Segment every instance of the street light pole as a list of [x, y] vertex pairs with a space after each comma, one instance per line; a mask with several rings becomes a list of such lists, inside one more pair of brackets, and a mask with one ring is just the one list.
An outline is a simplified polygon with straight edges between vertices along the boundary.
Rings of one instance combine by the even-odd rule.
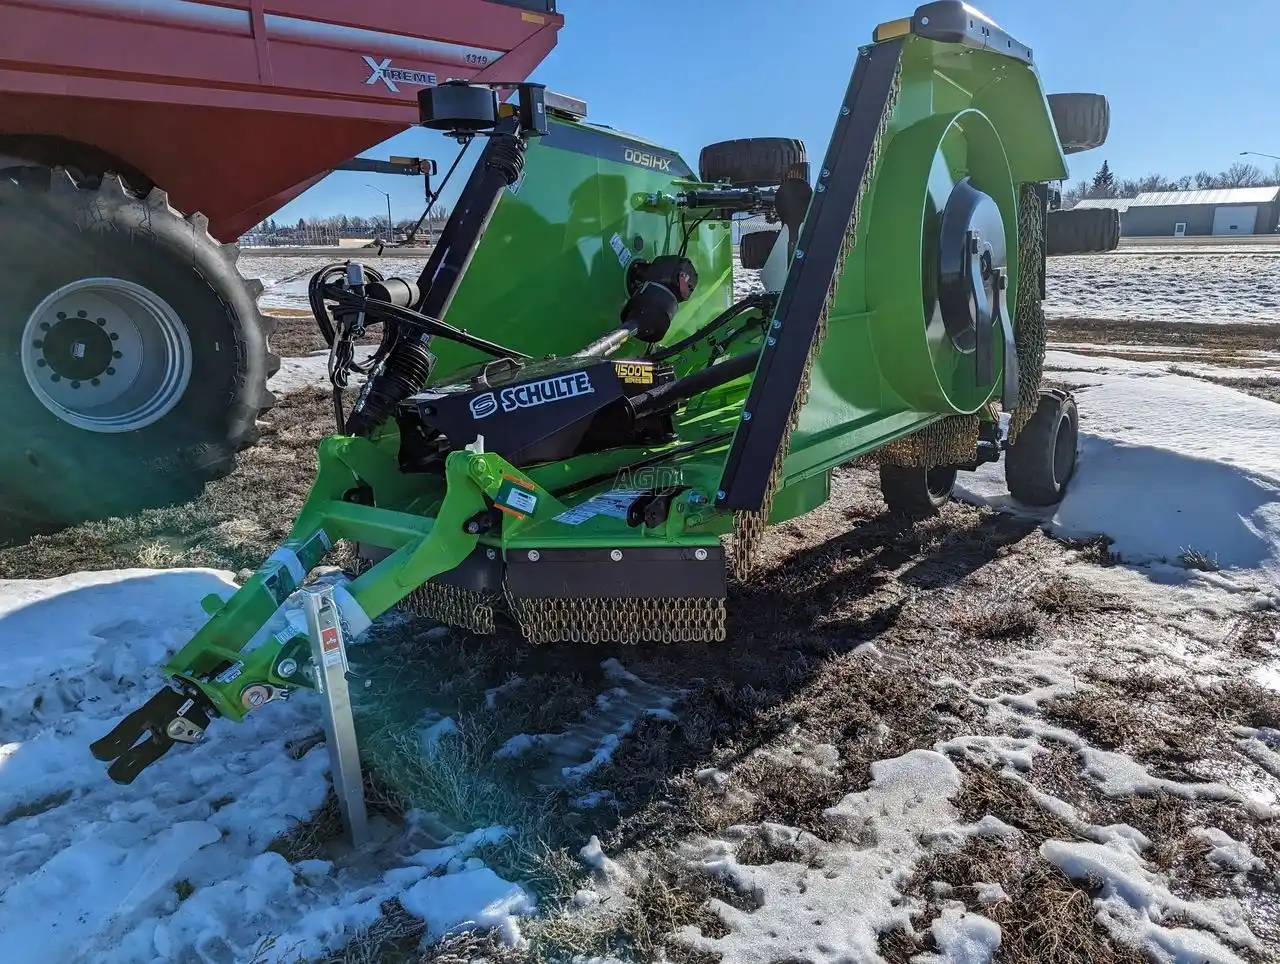
[[1280, 161], [1280, 155], [1275, 155], [1264, 153], [1247, 151], [1240, 152], [1240, 156], [1255, 156], [1264, 157], [1275, 160]]
[[387, 204], [388, 231], [386, 241], [391, 242], [394, 240], [393, 235], [394, 230], [393, 226], [391, 208], [391, 198], [389, 193], [381, 190], [371, 185], [367, 184], [365, 186], [381, 194], [386, 198]]

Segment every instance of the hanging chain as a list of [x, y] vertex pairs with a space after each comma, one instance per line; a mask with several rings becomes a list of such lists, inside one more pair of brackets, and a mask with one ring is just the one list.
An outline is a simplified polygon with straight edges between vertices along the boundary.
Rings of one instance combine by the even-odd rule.
[[790, 447], [791, 436], [799, 424], [801, 412], [808, 400], [814, 366], [826, 341], [830, 312], [835, 302], [848, 258], [855, 244], [864, 200], [874, 179], [880, 158], [884, 137], [896, 106], [900, 86], [901, 64], [900, 60], [876, 133], [870, 156], [845, 233], [836, 265], [829, 282], [827, 293], [809, 349], [800, 382], [766, 486], [765, 494], [759, 510], [751, 512], [739, 511], [734, 513], [734, 534], [731, 571], [736, 580], [743, 582], [749, 579], [756, 563], [763, 533], [768, 524], [774, 498], [781, 484], [784, 463]]

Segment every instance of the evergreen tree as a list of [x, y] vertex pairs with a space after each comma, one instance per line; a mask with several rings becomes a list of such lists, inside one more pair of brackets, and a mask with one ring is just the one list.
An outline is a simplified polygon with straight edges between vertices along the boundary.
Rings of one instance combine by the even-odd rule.
[[1116, 196], [1115, 177], [1109, 167], [1109, 163], [1105, 160], [1103, 165], [1094, 177], [1091, 192], [1091, 197], [1098, 198], [1111, 198]]

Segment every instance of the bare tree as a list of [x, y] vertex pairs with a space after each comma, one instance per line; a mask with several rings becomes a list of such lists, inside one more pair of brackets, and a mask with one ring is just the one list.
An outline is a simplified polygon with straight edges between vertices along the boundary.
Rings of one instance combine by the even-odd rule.
[[1256, 165], [1240, 162], [1236, 162], [1219, 176], [1220, 187], [1231, 188], [1262, 186], [1265, 182], [1265, 176], [1262, 170]]

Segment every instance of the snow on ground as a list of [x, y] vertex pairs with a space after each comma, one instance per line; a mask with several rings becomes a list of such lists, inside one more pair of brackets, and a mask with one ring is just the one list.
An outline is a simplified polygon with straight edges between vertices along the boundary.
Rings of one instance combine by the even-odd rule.
[[1049, 258], [1047, 265], [1045, 310], [1050, 318], [1086, 318], [1155, 321], [1172, 319], [1208, 322], [1280, 322], [1280, 247], [1239, 248], [1234, 245], [1213, 250], [1181, 251], [1174, 249], [1125, 249], [1110, 253]]
[[335, 251], [334, 257], [294, 256], [243, 256], [239, 267], [244, 276], [261, 280], [265, 288], [259, 300], [260, 307], [268, 313], [274, 309], [308, 310], [308, 286], [311, 276], [326, 265], [347, 259], [357, 260], [380, 271], [386, 277], [392, 276], [416, 279], [426, 264], [427, 258], [378, 258], [369, 252], [357, 248]]
[[[1171, 318], [1212, 322], [1280, 322], [1280, 246], [1232, 246], [1200, 249], [1126, 249], [1108, 254], [1050, 258], [1048, 264], [1046, 310], [1051, 318], [1076, 317], [1127, 320], [1163, 320]], [[313, 272], [339, 258], [256, 256], [244, 256], [240, 265], [246, 277], [259, 277], [266, 287], [259, 303], [266, 309], [307, 309], [307, 284]], [[416, 278], [427, 259], [366, 258], [357, 249], [342, 256], [358, 258], [388, 275]], [[743, 292], [749, 289], [755, 273], [736, 271]], [[1204, 291], [1212, 291], [1212, 297], [1202, 297]]]
[[470, 921], [496, 927], [513, 940], [519, 933], [514, 917], [532, 910], [530, 895], [469, 856], [471, 849], [502, 831], [483, 830], [460, 840], [429, 840], [409, 827], [366, 852], [291, 865], [282, 855], [266, 850], [271, 841], [319, 809], [327, 789], [328, 755], [323, 744], [292, 754], [287, 746], [316, 732], [320, 707], [306, 693], [249, 717], [243, 725], [222, 724], [208, 744], [177, 748], [128, 787], [113, 784], [86, 748], [162, 684], [155, 668], [204, 622], [200, 598], [232, 591], [229, 574], [204, 570], [126, 571], [73, 574], [54, 580], [0, 582], [0, 832], [0, 959], [6, 964], [132, 964], [155, 960], [228, 964], [250, 960], [266, 937], [276, 941], [256, 959], [263, 964], [319, 956], [379, 917], [381, 902], [399, 895], [410, 912], [425, 907], [432, 937]]
[[519, 734], [508, 739], [495, 755], [500, 758], [516, 758], [535, 748], [544, 756], [535, 779], [548, 786], [571, 785], [608, 763], [621, 742], [644, 717], [671, 718], [670, 708], [676, 701], [678, 695], [647, 683], [626, 670], [617, 659], [608, 659], [602, 665], [606, 678], [612, 685], [606, 691], [597, 695], [594, 708], [585, 713], [574, 725], [562, 731], [549, 734]]
[[[301, 357], [286, 357], [281, 359], [281, 366], [278, 372], [268, 380], [268, 388], [279, 396], [312, 386], [329, 387], [331, 383], [328, 374], [329, 351], [320, 351]], [[373, 355], [378, 346], [370, 344], [356, 346], [355, 357], [357, 361], [363, 362]], [[353, 383], [360, 384], [363, 376], [353, 375]]]
[[[1103, 533], [1115, 540], [1112, 548], [1125, 562], [1146, 567], [1152, 578], [1163, 581], [1191, 578], [1178, 559], [1189, 550], [1203, 553], [1223, 568], [1221, 573], [1196, 573], [1197, 577], [1228, 587], [1274, 593], [1280, 585], [1280, 406], [1199, 379], [1170, 373], [1160, 364], [1050, 351], [1046, 361], [1047, 374], [1072, 389], [1079, 405], [1081, 438], [1077, 473], [1062, 504], [1041, 514], [1055, 533], [1071, 538]], [[961, 498], [1013, 512], [1035, 515], [1010, 500], [999, 463], [960, 478]]]
[[[329, 759], [323, 743], [301, 750], [318, 728], [318, 705], [305, 693], [219, 730], [207, 745], [178, 748], [129, 787], [113, 785], [86, 748], [162, 684], [154, 669], [202, 624], [201, 597], [232, 591], [229, 574], [207, 570], [125, 570], [0, 583], [0, 922], [0, 960], [7, 964], [132, 964], [153, 961], [220, 963], [316, 958], [377, 918], [389, 897], [428, 923], [428, 938], [467, 926], [493, 927], [508, 943], [520, 940], [520, 919], [538, 910], [526, 885], [501, 878], [477, 855], [506, 835], [504, 827], [476, 827], [442, 839], [429, 819], [386, 827], [363, 853], [335, 847], [327, 859], [292, 864], [267, 846], [322, 805]], [[1230, 670], [1210, 614], [1241, 613], [1280, 601], [1280, 406], [1170, 371], [1170, 363], [1129, 361], [1052, 350], [1048, 374], [1076, 391], [1083, 418], [1078, 476], [1062, 506], [1037, 515], [1010, 503], [998, 465], [961, 480], [964, 499], [1037, 518], [1061, 535], [1107, 534], [1127, 568], [1072, 567], [1074, 575], [1141, 604], [1150, 621], [1119, 644], [1186, 678]], [[1078, 755], [1085, 776], [1106, 796], [1164, 792], [1180, 799], [1239, 802], [1263, 819], [1280, 803], [1280, 732], [1240, 727], [1237, 744], [1263, 776], [1228, 773], [1192, 782], [1161, 778], [1122, 753], [1103, 750], [1037, 715], [1045, 701], [1080, 691], [1078, 641], [1067, 639], [1038, 654], [990, 658], [991, 676], [953, 685], [987, 714], [985, 729], [873, 764], [870, 785], [825, 811], [826, 837], [769, 823], [683, 843], [684, 859], [756, 898], [752, 911], [712, 901], [720, 932], [684, 931], [687, 944], [739, 961], [875, 959], [877, 933], [908, 921], [913, 906], [903, 887], [920, 862], [975, 837], [1019, 834], [993, 817], [966, 826], [953, 805], [962, 759], [995, 760], [1012, 779], [1024, 779], [1034, 760], [1056, 746]], [[1036, 790], [1039, 804], [1071, 826], [1076, 839], [1047, 841], [1040, 853], [1068, 876], [1101, 880], [1093, 903], [1102, 927], [1161, 961], [1234, 962], [1261, 949], [1233, 899], [1194, 901], [1176, 895], [1144, 858], [1152, 842], [1131, 826], [1091, 824], [1063, 800]], [[513, 738], [502, 752], [546, 751], [546, 783], [567, 788], [601, 768], [643, 718], [671, 716], [680, 694], [651, 685], [612, 661], [595, 706], [564, 731]], [[937, 950], [920, 961], [978, 962], [997, 954], [1003, 934], [993, 921], [956, 901], [929, 925]], [[1209, 862], [1231, 869], [1252, 868], [1258, 858], [1222, 830], [1202, 828]], [[591, 838], [579, 856], [603, 877], [596, 898], [584, 890], [580, 903], [594, 907], [627, 872]], [[294, 308], [314, 267], [278, 259], [269, 295]], [[324, 382], [325, 355], [286, 360], [273, 390]], [[742, 843], [757, 831], [809, 861], [739, 862]], [[835, 748], [807, 746], [793, 754], [819, 770], [837, 765]], [[439, 714], [422, 723], [425, 744], [448, 740], [456, 724]], [[1190, 549], [1217, 561], [1221, 572], [1188, 571], [1178, 561]], [[1280, 690], [1280, 667], [1261, 666], [1253, 677]], [[731, 780], [728, 768], [695, 774], [709, 788]], [[522, 683], [517, 677], [487, 694], [491, 704]], [[598, 789], [575, 801], [586, 809], [609, 799]], [[1126, 271], [1144, 271], [1144, 255], [1125, 255]], [[1003, 890], [987, 884], [982, 903], [1000, 903]], [[1211, 254], [1193, 260], [1215, 271]]]
[[901, 758], [873, 763], [870, 789], [849, 795], [824, 815], [836, 835], [850, 842], [830, 843], [791, 828], [770, 826], [765, 830], [801, 847], [811, 847], [823, 857], [818, 867], [783, 861], [754, 866], [738, 863], [734, 840], [708, 841], [699, 857], [704, 872], [728, 880], [739, 892], [756, 895], [757, 909], [747, 913], [720, 901], [712, 901], [710, 911], [722, 920], [729, 933], [720, 938], [707, 937], [694, 927], [683, 935], [691, 947], [746, 964], [761, 964], [790, 959], [823, 964], [876, 959], [879, 933], [908, 926], [911, 907], [902, 900], [901, 889], [933, 840], [959, 841], [970, 831], [957, 825], [957, 814], [948, 801], [960, 789], [961, 775], [952, 762], [936, 751], [914, 750]]

